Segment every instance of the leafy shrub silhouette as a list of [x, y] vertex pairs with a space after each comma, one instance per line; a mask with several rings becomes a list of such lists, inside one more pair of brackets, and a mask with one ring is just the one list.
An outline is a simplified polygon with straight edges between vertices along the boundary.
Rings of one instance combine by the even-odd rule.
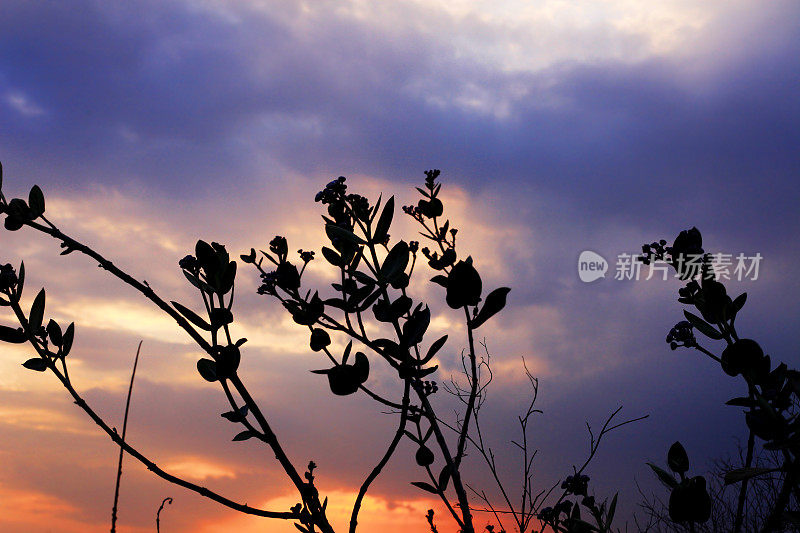
[[[739, 484], [734, 511], [730, 500], [723, 496], [719, 486], [712, 496], [718, 507], [715, 520], [710, 527], [701, 526], [713, 516], [712, 499], [703, 476], [685, 477], [690, 462], [683, 446], [677, 442], [670, 448], [667, 459], [670, 471], [679, 474], [679, 480], [656, 465], [650, 464], [657, 476], [670, 490], [667, 518], [659, 506], [647, 500], [644, 506], [653, 523], [666, 524], [669, 530], [741, 531], [746, 524], [751, 531], [771, 531], [796, 530], [800, 524], [800, 472], [798, 462], [800, 455], [800, 423], [798, 407], [800, 400], [800, 373], [782, 362], [773, 369], [770, 357], [755, 340], [739, 337], [735, 322], [747, 299], [746, 292], [732, 298], [713, 270], [712, 254], [704, 253], [701, 232], [695, 227], [680, 233], [670, 247], [665, 240], [643, 245], [640, 260], [647, 265], [655, 261], [664, 261], [670, 264], [686, 285], [679, 290], [679, 303], [694, 307], [699, 315], [684, 309], [685, 318], [671, 329], [666, 339], [671, 349], [692, 348], [714, 360], [728, 376], [743, 379], [748, 395], [729, 399], [725, 405], [745, 408], [745, 422], [748, 429], [747, 449], [741, 467], [723, 469], [724, 485]], [[724, 341], [724, 348], [719, 356], [699, 343], [695, 331], [712, 341]], [[755, 496], [747, 492], [754, 478], [757, 485]], [[762, 499], [756, 503], [751, 500], [754, 496]], [[752, 509], [749, 518], [744, 510]], [[760, 450], [755, 447], [757, 438]]]
[[[316, 253], [299, 249], [299, 264], [290, 260], [287, 240], [279, 236], [271, 240], [267, 251], [252, 250], [239, 259], [256, 270], [262, 281], [256, 292], [278, 300], [298, 325], [309, 329], [309, 349], [326, 357], [329, 367], [312, 371], [325, 376], [332, 394], [343, 396], [363, 392], [397, 417], [397, 427], [388, 448], [360, 486], [350, 519], [349, 531], [356, 531], [361, 502], [404, 438], [416, 444], [415, 459], [426, 480], [411, 482], [419, 489], [438, 497], [461, 532], [475, 532], [474, 512], [490, 512], [503, 532], [502, 517], [510, 517], [518, 531], [611, 531], [617, 500], [599, 502], [589, 494], [586, 470], [605, 434], [634, 420], [614, 422], [621, 408], [612, 413], [596, 436], [590, 431], [590, 455], [564, 482], [535, 494], [533, 486], [533, 452], [528, 441], [528, 423], [537, 410], [538, 381], [524, 368], [533, 389], [528, 411], [519, 418], [522, 439], [515, 443], [525, 458], [520, 507], [515, 507], [498, 472], [494, 453], [481, 432], [479, 416], [491, 378], [488, 348], [475, 340], [474, 332], [504, 308], [510, 289], [504, 286], [486, 292], [474, 259], [458, 255], [456, 244], [457, 230], [443, 216], [438, 169], [425, 172], [426, 176], [418, 204], [401, 209], [422, 227], [421, 234], [432, 243], [433, 251], [415, 241], [392, 240], [389, 232], [395, 215], [394, 197], [371, 203], [361, 195], [348, 193], [344, 177], [332, 181], [315, 197], [326, 209], [324, 230], [331, 244], [320, 251], [325, 261], [340, 273], [332, 287], [338, 296], [322, 299], [318, 292], [302, 288], [304, 272]], [[53, 373], [81, 409], [124, 451], [162, 478], [240, 512], [259, 516], [293, 521], [299, 531], [333, 532], [326, 511], [328, 500], [320, 495], [315, 483], [317, 465], [311, 460], [302, 474], [290, 458], [238, 371], [246, 339], [233, 336], [233, 309], [237, 264], [222, 244], [198, 240], [193, 253], [178, 261], [182, 273], [199, 293], [204, 312], [198, 314], [188, 305], [163, 299], [144, 281], [139, 281], [88, 246], [67, 235], [45, 216], [45, 198], [39, 186], [32, 187], [27, 200], [2, 195], [2, 168], [0, 164], [0, 209], [6, 230], [34, 229], [59, 241], [63, 255], [78, 252], [95, 260], [100, 267], [137, 291], [174, 320], [207, 355], [196, 362], [201, 377], [220, 386], [231, 408], [220, 416], [241, 427], [233, 441], [256, 439], [268, 446], [297, 492], [298, 502], [288, 510], [264, 510], [245, 505], [163, 470], [110, 427], [75, 390], [69, 377], [68, 362], [75, 334], [75, 324], [64, 327], [52, 319], [45, 322], [46, 291], [39, 290], [28, 313], [19, 306], [25, 280], [24, 262], [17, 270], [10, 263], [0, 267], [0, 305], [11, 308], [20, 327], [0, 326], [0, 341], [31, 344], [38, 355], [22, 363], [29, 370]], [[448, 334], [428, 343], [425, 338], [432, 317], [428, 306], [408, 294], [409, 281], [423, 257], [449, 308], [463, 314], [468, 346], [462, 352], [463, 378], [443, 387], [464, 405], [451, 424], [438, 414], [431, 399], [439, 390], [434, 359], [448, 340]], [[500, 509], [492, 504], [485, 490], [472, 488], [462, 477], [463, 460], [469, 445], [483, 458], [504, 502]], [[369, 387], [370, 369], [380, 361], [395, 373], [404, 390], [400, 399], [386, 398]], [[341, 355], [334, 352], [332, 334], [350, 339]], [[425, 517], [431, 531], [437, 530], [432, 509]], [[470, 492], [486, 506], [472, 507]], [[373, 319], [379, 328], [369, 329], [364, 323]], [[593, 525], [581, 518], [581, 507], [592, 521]], [[479, 355], [477, 345], [482, 345], [486, 355]], [[372, 337], [367, 330], [381, 333]]]
[[[606, 433], [637, 419], [615, 422], [619, 408], [608, 417], [597, 436], [590, 432], [590, 452], [585, 462], [562, 482], [535, 494], [528, 430], [538, 394], [538, 381], [524, 368], [533, 390], [529, 407], [519, 419], [522, 439], [513, 442], [522, 452], [524, 463], [521, 505], [516, 508], [498, 472], [494, 454], [480, 427], [480, 412], [492, 377], [487, 346], [475, 340], [474, 332], [504, 308], [510, 289], [503, 287], [486, 292], [474, 259], [457, 255], [456, 230], [445, 218], [437, 170], [427, 171], [419, 202], [402, 210], [420, 224], [423, 236], [432, 242], [433, 251], [415, 241], [392, 240], [389, 232], [395, 213], [394, 198], [372, 204], [361, 195], [348, 193], [344, 177], [331, 181], [315, 198], [326, 207], [325, 232], [331, 244], [321, 249], [322, 258], [339, 272], [335, 297], [322, 299], [317, 291], [303, 289], [303, 275], [316, 253], [299, 249], [300, 267], [289, 259], [289, 243], [280, 235], [270, 241], [268, 250], [240, 256], [260, 274], [259, 293], [278, 300], [298, 325], [309, 329], [309, 349], [323, 355], [332, 366], [312, 371], [325, 376], [332, 394], [343, 396], [361, 391], [398, 417], [397, 428], [387, 450], [360, 486], [348, 529], [355, 532], [362, 500], [404, 438], [416, 444], [415, 459], [427, 479], [411, 484], [438, 497], [462, 532], [475, 531], [473, 512], [490, 512], [497, 523], [484, 529], [506, 531], [502, 518], [510, 518], [519, 532], [548, 529], [561, 532], [611, 531], [618, 497], [599, 503], [589, 492], [586, 470]], [[665, 240], [643, 245], [642, 262], [664, 261], [672, 265], [685, 284], [679, 291], [679, 302], [696, 308], [672, 328], [666, 339], [672, 349], [693, 348], [714, 360], [728, 376], [743, 379], [748, 395], [731, 399], [726, 404], [744, 408], [749, 441], [738, 465], [721, 467], [725, 485], [689, 473], [689, 455], [679, 442], [672, 444], [667, 455], [668, 471], [652, 463], [651, 468], [670, 491], [668, 504], [644, 503], [652, 527], [693, 531], [775, 531], [797, 527], [800, 490], [798, 399], [800, 395], [800, 373], [781, 363], [774, 368], [757, 341], [738, 336], [734, 321], [746, 302], [746, 293], [732, 299], [713, 271], [710, 254], [704, 254], [701, 233], [694, 228], [681, 232], [670, 247]], [[67, 235], [45, 217], [45, 198], [39, 186], [32, 187], [27, 200], [2, 195], [2, 168], [0, 164], [0, 209], [6, 230], [33, 229], [59, 240], [64, 255], [77, 251], [94, 259], [101, 267], [145, 296], [178, 324], [209, 355], [197, 361], [197, 370], [206, 381], [218, 383], [232, 408], [221, 416], [242, 427], [232, 440], [258, 439], [270, 448], [296, 490], [299, 502], [287, 511], [258, 510], [164, 471], [117, 433], [82, 399], [70, 381], [67, 362], [75, 335], [75, 324], [63, 327], [52, 319], [45, 322], [45, 289], [39, 290], [28, 313], [19, 306], [25, 280], [25, 266], [0, 265], [0, 305], [10, 307], [20, 327], [0, 326], [0, 341], [30, 344], [38, 354], [22, 364], [35, 372], [52, 371], [76, 403], [118, 446], [162, 478], [243, 513], [293, 521], [299, 531], [333, 531], [326, 514], [327, 502], [314, 486], [316, 465], [312, 460], [301, 475], [237, 372], [246, 339], [235, 339], [231, 331], [237, 265], [222, 244], [197, 241], [194, 252], [178, 262], [182, 273], [200, 294], [205, 317], [177, 301], [166, 302], [143, 281], [139, 281], [84, 244]], [[441, 287], [447, 306], [463, 314], [468, 346], [462, 353], [464, 382], [453, 380], [443, 387], [464, 405], [452, 424], [437, 414], [431, 398], [439, 392], [433, 360], [448, 340], [447, 334], [429, 343], [424, 341], [431, 318], [430, 308], [407, 293], [411, 277], [422, 256], [435, 274], [430, 280]], [[483, 488], [475, 489], [462, 478], [462, 463], [469, 445], [483, 458], [504, 504], [494, 506]], [[387, 398], [369, 388], [370, 369], [380, 360], [395, 372], [404, 392], [399, 400]], [[695, 331], [711, 340], [726, 343], [719, 356], [699, 343]], [[331, 335], [349, 338], [341, 355], [334, 353]], [[735, 503], [723, 494], [726, 485], [739, 485]], [[364, 320], [377, 322], [380, 336], [370, 336]], [[425, 517], [431, 531], [438, 531], [432, 509]], [[486, 507], [471, 506], [470, 493]], [[435, 471], [431, 467], [440, 458], [444, 465]]]

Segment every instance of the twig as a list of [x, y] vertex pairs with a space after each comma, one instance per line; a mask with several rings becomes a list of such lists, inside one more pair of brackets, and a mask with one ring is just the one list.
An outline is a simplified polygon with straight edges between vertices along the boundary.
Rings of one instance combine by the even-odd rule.
[[166, 497], [161, 503], [156, 515], [156, 519], [157, 533], [160, 533], [160, 514], [164, 507], [165, 503], [168, 504], [172, 504], [173, 500], [174, 499], [170, 497]]
[[[112, 509], [111, 533], [115, 533], [116, 529], [117, 514], [119, 494], [120, 485], [122, 474], [122, 464], [124, 452], [124, 448], [120, 447], [114, 497], [114, 501]], [[125, 442], [128, 417], [133, 385], [142, 343], [141, 339], [138, 345], [134, 362], [127, 396], [123, 422], [122, 437], [121, 435], [122, 442]]]

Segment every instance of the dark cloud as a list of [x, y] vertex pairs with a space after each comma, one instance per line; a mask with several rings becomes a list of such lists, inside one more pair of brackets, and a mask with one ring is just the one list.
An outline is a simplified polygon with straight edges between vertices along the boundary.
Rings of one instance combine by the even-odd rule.
[[[596, 422], [623, 402], [631, 417], [648, 411], [652, 418], [608, 445], [595, 472], [612, 487], [641, 474], [644, 460], [659, 460], [672, 440], [682, 439], [703, 464], [743, 426], [734, 409], [721, 406], [737, 389], [708, 361], [667, 349], [663, 336], [681, 316], [673, 284], [624, 283], [609, 279], [581, 286], [574, 270], [579, 252], [590, 248], [613, 260], [619, 252], [636, 252], [639, 245], [696, 225], [703, 230], [709, 249], [764, 254], [763, 280], [735, 287], [751, 294], [741, 325], [779, 359], [795, 364], [797, 298], [787, 288], [800, 273], [795, 235], [799, 224], [800, 54], [796, 2], [777, 2], [723, 13], [704, 33], [672, 54], [634, 60], [559, 61], [531, 71], [512, 70], [462, 54], [444, 31], [434, 33], [415, 23], [422, 14], [410, 8], [395, 24], [357, 17], [326, 3], [307, 14], [287, 2], [260, 9], [242, 4], [200, 7], [180, 2], [137, 2], [114, 6], [88, 1], [65, 4], [7, 1], [0, 24], [0, 138], [7, 186], [14, 180], [85, 191], [93, 182], [131, 190], [188, 225], [190, 207], [170, 210], [170, 199], [207, 199], [219, 190], [221, 206], [205, 211], [207, 220], [257, 208], [257, 200], [240, 198], [252, 186], [266, 186], [271, 195], [265, 206], [285, 205], [286, 176], [368, 175], [390, 180], [399, 188], [415, 183], [423, 168], [442, 167], [445, 183], [461, 185], [475, 204], [469, 224], [512, 228], [508, 242], [493, 243], [510, 279], [486, 279], [513, 287], [507, 313], [499, 318], [490, 343], [500, 362], [522, 354], [544, 362], [552, 372], [542, 401], [548, 415], [541, 433], [544, 479], [556, 479], [582, 457], [584, 417]], [[306, 359], [278, 359], [258, 349], [248, 363], [261, 397], [291, 404], [277, 413], [276, 425], [298, 439], [298, 465], [312, 455], [332, 478], [355, 485], [373, 458], [328, 443], [362, 430], [359, 450], [384, 442], [390, 423], [360, 402], [332, 402]], [[229, 436], [216, 416], [225, 405], [204, 391], [142, 381], [139, 430], [156, 449], [185, 449], [227, 456]], [[487, 426], [502, 447], [516, 434], [513, 415], [528, 389], [511, 380], [502, 382]], [[93, 366], [124, 373], [127, 363], [103, 361], [101, 347], [114, 345], [110, 334], [96, 331], [86, 335], [95, 347], [82, 357]], [[378, 490], [408, 489], [410, 452], [400, 458]], [[66, 273], [67, 297], [108, 286]], [[33, 477], [50, 491], [77, 490], [63, 475], [48, 481], [42, 468]], [[239, 226], [204, 220], [202, 228], [233, 235]], [[120, 393], [90, 392], [102, 405], [121, 405]], [[249, 451], [231, 462], [239, 466], [268, 459]], [[687, 413], [702, 417], [706, 429], [698, 433], [688, 426]], [[274, 322], [275, 310], [257, 310], [253, 321]], [[253, 294], [240, 299], [247, 311], [261, 309]], [[313, 423], [327, 418], [345, 421], [334, 428]], [[326, 408], [310, 413], [298, 397]], [[176, 239], [190, 251], [193, 240], [178, 232]], [[209, 422], [197, 423], [197, 410], [211, 413]], [[166, 342], [155, 349], [184, 354]], [[133, 263], [141, 254], [136, 249], [125, 250]], [[16, 250], [25, 241], [2, 241]], [[27, 434], [19, 442], [27, 446], [35, 438]], [[59, 267], [31, 264], [52, 273]], [[290, 384], [281, 375], [299, 376]]]

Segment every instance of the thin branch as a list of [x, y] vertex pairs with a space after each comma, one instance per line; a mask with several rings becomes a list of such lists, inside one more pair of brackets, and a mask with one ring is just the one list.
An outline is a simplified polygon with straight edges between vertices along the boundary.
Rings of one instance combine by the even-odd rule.
[[361, 505], [363, 499], [370, 485], [374, 481], [391, 458], [404, 434], [405, 427], [407, 420], [409, 401], [410, 381], [405, 379], [405, 385], [403, 399], [403, 407], [400, 416], [400, 420], [398, 427], [388, 448], [378, 464], [372, 470], [361, 486], [351, 514], [349, 533], [355, 533], [357, 525], [357, 518]]
[[[142, 343], [141, 339], [137, 348], [134, 362], [127, 396], [123, 422], [123, 426], [121, 440], [125, 442], [131, 396]], [[118, 466], [116, 478], [114, 500], [112, 511], [111, 533], [115, 533], [116, 529], [117, 514], [119, 494], [120, 485], [122, 474], [122, 465], [124, 450], [120, 447], [118, 462]]]
[[156, 519], [157, 533], [160, 533], [160, 516], [161, 512], [164, 508], [165, 503], [166, 504], [172, 504], [173, 500], [174, 499], [170, 497], [166, 497], [161, 503], [156, 515]]
[[[122, 439], [120, 435], [103, 420], [76, 391], [69, 380], [58, 369], [54, 364], [50, 354], [34, 341], [31, 333], [29, 337], [30, 342], [41, 358], [45, 360], [49, 369], [53, 372], [79, 407], [122, 449], [143, 464], [156, 475], [172, 483], [190, 490], [230, 508], [246, 514], [267, 517], [293, 520], [299, 518], [299, 514], [292, 512], [279, 512], [263, 510], [233, 501], [209, 489], [190, 482], [164, 471], [144, 455]], [[11, 307], [21, 325], [26, 332], [30, 330], [28, 322], [18, 302], [11, 302]]]

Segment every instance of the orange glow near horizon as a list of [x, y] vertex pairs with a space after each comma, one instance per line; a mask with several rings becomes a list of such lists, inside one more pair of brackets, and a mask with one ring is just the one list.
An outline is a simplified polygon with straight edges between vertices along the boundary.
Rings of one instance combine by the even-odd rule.
[[[358, 531], [387, 533], [426, 532], [430, 531], [425, 518], [428, 509], [436, 509], [435, 522], [440, 533], [455, 533], [451, 517], [440, 514], [440, 501], [431, 499], [418, 499], [389, 502], [384, 499], [367, 495], [364, 499], [358, 518]], [[225, 533], [231, 531], [242, 533], [253, 533], [265, 531], [265, 521], [231, 513], [226, 517], [206, 522], [198, 527], [197, 533]], [[347, 531], [353, 505], [357, 492], [334, 491], [328, 494], [329, 501], [327, 512], [330, 522], [337, 531]], [[287, 509], [297, 502], [297, 497], [287, 496], [267, 501], [263, 507], [269, 509]], [[288, 532], [297, 531], [291, 522], [274, 520], [266, 523], [270, 532]]]

